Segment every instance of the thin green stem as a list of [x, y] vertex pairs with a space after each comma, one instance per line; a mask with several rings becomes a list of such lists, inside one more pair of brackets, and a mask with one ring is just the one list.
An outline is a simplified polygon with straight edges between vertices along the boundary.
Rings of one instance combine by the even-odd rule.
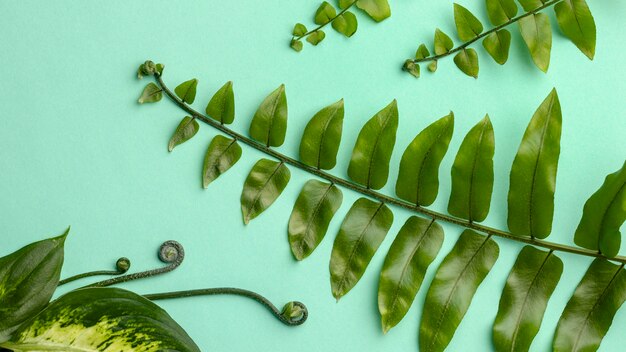
[[112, 271], [113, 270], [104, 270], [88, 272], [72, 276], [65, 279], [59, 281], [58, 286], [59, 286], [81, 279], [88, 277], [104, 275], [109, 275], [113, 276], [117, 275], [121, 275], [125, 273], [129, 270], [131, 264], [129, 259], [125, 257], [122, 257], [117, 260], [116, 265], [116, 270]]
[[236, 295], [246, 297], [254, 300], [260, 303], [264, 306], [279, 320], [286, 325], [295, 326], [303, 324], [308, 317], [308, 311], [306, 307], [303, 303], [296, 301], [289, 302], [282, 311], [278, 310], [274, 304], [260, 294], [245, 289], [226, 287], [212, 288], [160, 293], [142, 295], [149, 300], [160, 300], [198, 296], [215, 295]]
[[351, 8], [356, 2], [357, 1], [354, 1], [344, 9], [337, 13], [336, 16], [329, 20], [328, 22], [321, 25], [307, 32], [300, 36], [295, 36], [291, 39], [294, 40], [300, 40], [305, 37], [312, 33], [317, 31], [323, 28], [327, 25], [332, 23], [335, 19], [339, 17]]
[[474, 38], [447, 52], [442, 54], [429, 56], [424, 58], [410, 60], [414, 63], [417, 63], [435, 61], [453, 54], [464, 49], [479, 40], [491, 34], [512, 24], [517, 22], [523, 18], [528, 16], [533, 15], [542, 10], [564, 0], [552, 0], [545, 3], [541, 6], [533, 10], [512, 18], [508, 21], [487, 31], [482, 33]]
[[156, 72], [154, 75], [157, 83], [168, 97], [183, 110], [197, 119], [227, 135], [284, 163], [295, 167], [318, 177], [386, 204], [394, 205], [429, 217], [433, 219], [482, 232], [487, 234], [557, 251], [565, 252], [593, 257], [603, 258], [622, 263], [626, 263], [626, 257], [620, 256], [609, 258], [596, 251], [540, 240], [534, 238], [517, 236], [511, 233], [434, 211], [400, 199], [388, 196], [305, 164], [270, 148], [254, 140], [236, 132], [197, 111], [179, 99], [164, 83], [160, 75]]

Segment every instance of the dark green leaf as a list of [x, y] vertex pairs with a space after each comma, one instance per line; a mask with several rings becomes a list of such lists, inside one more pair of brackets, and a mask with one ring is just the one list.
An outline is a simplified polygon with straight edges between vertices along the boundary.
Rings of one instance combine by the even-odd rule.
[[436, 257], [441, 247], [444, 237], [443, 229], [435, 221], [412, 216], [405, 223], [399, 232], [390, 248], [384, 263], [380, 279], [378, 293], [378, 305], [381, 316], [382, 328], [385, 333], [401, 321], [409, 309], [421, 285], [428, 267]]
[[168, 145], [168, 149], [170, 152], [177, 146], [187, 141], [193, 137], [197, 133], [199, 129], [199, 125], [197, 121], [193, 117], [185, 116], [176, 129], [170, 140]]
[[422, 59], [430, 56], [430, 53], [428, 49], [425, 44], [421, 44], [418, 48], [415, 55], [416, 59]]
[[326, 234], [330, 221], [342, 203], [342, 192], [335, 185], [315, 180], [309, 180], [304, 186], [299, 195], [294, 205], [289, 222], [288, 231], [290, 247], [294, 257], [298, 260], [302, 260], [310, 255], [322, 240]]
[[194, 102], [196, 94], [196, 90], [198, 82], [197, 79], [192, 79], [182, 83], [175, 88], [175, 92], [178, 97], [184, 102], [190, 104]]
[[212, 97], [205, 110], [207, 115], [223, 124], [229, 124], [234, 121], [235, 109], [235, 105], [232, 81], [229, 81], [221, 87]]
[[383, 203], [375, 202], [365, 198], [360, 198], [353, 205], [347, 214], [336, 237], [332, 251], [330, 263], [331, 284], [333, 296], [338, 300], [352, 289], [362, 276], [376, 251], [384, 239], [393, 222], [393, 215], [390, 209]]
[[300, 23], [298, 23], [294, 26], [293, 33], [292, 31], [293, 36], [300, 37], [304, 35], [307, 31], [307, 30], [306, 26]]
[[482, 33], [483, 27], [480, 21], [466, 8], [454, 2], [454, 18], [458, 34], [460, 39], [465, 42], [473, 39]]
[[478, 287], [487, 275], [498, 258], [499, 250], [497, 243], [490, 238], [479, 234], [471, 230], [465, 230], [451, 251], [443, 261], [437, 271], [427, 294], [421, 319], [419, 335], [419, 351], [426, 352], [443, 351], [451, 340], [457, 328], [464, 316]]
[[292, 39], [290, 43], [290, 47], [297, 52], [299, 52], [301, 51], [303, 47], [303, 43], [300, 40]]
[[254, 116], [251, 124], [249, 133], [252, 138], [268, 146], [278, 147], [284, 143], [287, 126], [287, 122], [288, 110], [284, 84], [281, 84], [278, 88], [268, 95], [259, 107]]
[[479, 70], [478, 56], [475, 50], [470, 48], [460, 50], [454, 57], [454, 62], [461, 71], [467, 75], [472, 77], [477, 78]]
[[379, 189], [383, 187], [387, 181], [389, 170], [389, 164], [395, 141], [396, 133], [398, 125], [398, 112], [396, 99], [372, 117], [364, 126], [359, 133], [352, 155], [348, 170], [349, 177], [356, 182], [369, 188], [375, 189]]
[[508, 226], [511, 232], [518, 236], [528, 236], [542, 239], [548, 236], [551, 231], [554, 208], [554, 196], [560, 144], [562, 118], [560, 105], [556, 90], [553, 89], [534, 114], [525, 132], [511, 169], [510, 178], [510, 187], [508, 197]]
[[511, 35], [509, 31], [505, 29], [500, 30], [490, 34], [483, 40], [482, 44], [486, 50], [490, 55], [498, 64], [503, 65], [508, 60], [510, 44], [511, 40]]
[[207, 188], [209, 184], [233, 166], [240, 158], [242, 153], [242, 149], [238, 144], [235, 139], [227, 138], [218, 134], [212, 140], [207, 150], [204, 160], [202, 175], [203, 183], [203, 187]]
[[594, 19], [585, 0], [565, 0], [556, 4], [554, 8], [558, 24], [561, 30], [588, 58], [592, 60], [595, 54], [596, 38], [596, 28]]
[[306, 40], [310, 43], [315, 46], [325, 39], [325, 32], [321, 30], [317, 30], [307, 35]]
[[562, 314], [556, 329], [553, 344], [554, 352], [577, 351], [596, 351], [612, 323], [615, 314], [626, 299], [626, 271], [623, 269], [624, 265], [616, 265], [604, 259], [596, 259], [592, 263], [567, 304]]
[[69, 228], [64, 234], [58, 237], [32, 243], [7, 256], [0, 258], [0, 318], [0, 341], [6, 340], [8, 336], [18, 325], [36, 314], [47, 305], [57, 287], [64, 257], [64, 242], [67, 235]]
[[248, 224], [251, 220], [255, 218], [268, 208], [280, 195], [290, 180], [290, 170], [281, 162], [277, 162], [266, 159], [260, 159], [253, 167], [245, 181], [241, 197], [241, 205], [244, 224]]
[[548, 252], [542, 251], [531, 246], [525, 246], [520, 253], [509, 275], [499, 303], [499, 307], [493, 329], [493, 337], [496, 351], [528, 351], [533, 340], [539, 329], [549, 300], [560, 279], [563, 269], [563, 263], [552, 251]]
[[347, 37], [351, 37], [357, 30], [358, 26], [358, 22], [356, 16], [351, 12], [347, 11], [333, 20], [332, 25], [333, 28], [340, 33], [344, 34]]
[[373, 19], [377, 22], [379, 22], [391, 16], [391, 11], [387, 0], [356, 0], [356, 6], [364, 11]]
[[[453, 43], [450, 37], [439, 29], [437, 28], [435, 32], [434, 41], [434, 50], [436, 55], [442, 55], [450, 51], [453, 47]], [[433, 71], [435, 70], [430, 70]]]
[[416, 78], [420, 78], [420, 68], [419, 64], [416, 64], [413, 60], [409, 59], [407, 60], [406, 60], [403, 66], [403, 70], [408, 72]]
[[396, 193], [398, 197], [405, 200], [418, 205], [425, 206], [432, 204], [437, 196], [439, 184], [439, 167], [444, 156], [447, 151], [454, 127], [454, 116], [452, 112], [450, 114], [439, 119], [420, 132], [409, 145], [403, 154], [400, 165], [398, 179], [396, 185]]
[[151, 82], [147, 84], [137, 102], [141, 104], [146, 103], [151, 103], [160, 101], [162, 98], [162, 91], [156, 84]]
[[519, 25], [522, 36], [528, 48], [535, 65], [544, 72], [547, 72], [549, 65], [552, 40], [552, 35], [550, 23], [548, 16], [543, 13], [536, 13], [536, 14], [524, 17], [519, 20]]
[[620, 170], [607, 176], [603, 184], [586, 202], [584, 208], [583, 215], [576, 231], [574, 240], [576, 244], [582, 247], [593, 250], [598, 250], [606, 256], [611, 257], [617, 255], [620, 248], [621, 240], [620, 228], [626, 220], [626, 162]]
[[451, 174], [452, 182], [452, 188], [448, 208], [448, 212], [453, 215], [474, 222], [479, 222], [485, 219], [489, 211], [494, 179], [493, 160], [495, 145], [493, 127], [487, 114], [481, 121], [468, 132], [461, 145], [453, 165]]
[[530, 12], [544, 5], [547, 0], [518, 0], [521, 5], [526, 12]]
[[343, 98], [337, 102], [325, 107], [314, 115], [305, 128], [300, 145], [299, 153], [301, 161], [310, 166], [327, 170], [332, 169], [336, 164], [336, 158], [341, 139], [344, 114], [344, 107]]
[[18, 351], [152, 351], [178, 351], [183, 352], [200, 350], [183, 329], [162, 309], [150, 301], [134, 293], [116, 288], [88, 288], [70, 292], [51, 303], [46, 309], [22, 325], [11, 339], [0, 346]]
[[319, 25], [323, 25], [329, 23], [336, 15], [336, 10], [331, 4], [326, 1], [324, 1], [317, 10], [315, 15], [314, 22]]
[[499, 26], [507, 22], [516, 16], [518, 8], [514, 0], [486, 0], [486, 4], [488, 16], [491, 22], [495, 26]]

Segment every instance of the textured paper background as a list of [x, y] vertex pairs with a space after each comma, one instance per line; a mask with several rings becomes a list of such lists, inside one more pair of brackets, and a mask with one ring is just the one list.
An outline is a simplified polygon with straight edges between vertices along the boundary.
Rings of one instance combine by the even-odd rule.
[[[359, 13], [359, 32], [348, 41], [329, 29], [324, 43], [297, 54], [288, 47], [292, 25], [299, 20], [310, 26], [318, 1], [53, 1], [0, 1], [0, 243], [0, 256], [30, 242], [58, 234], [71, 224], [63, 276], [108, 267], [121, 255], [130, 257], [135, 271], [159, 265], [154, 253], [162, 241], [173, 238], [184, 244], [188, 255], [182, 267], [168, 275], [123, 286], [141, 293], [215, 286], [239, 286], [260, 292], [280, 306], [292, 298], [308, 304], [310, 320], [299, 328], [284, 327], [256, 303], [238, 297], [210, 297], [161, 302], [205, 351], [417, 351], [417, 329], [427, 286], [439, 264], [459, 236], [460, 227], [443, 225], [447, 235], [441, 253], [428, 271], [425, 284], [403, 322], [384, 337], [381, 332], [376, 297], [379, 272], [387, 249], [409, 213], [394, 208], [395, 223], [360, 283], [337, 305], [330, 293], [328, 262], [334, 236], [345, 213], [358, 195], [344, 190], [344, 204], [332, 222], [326, 239], [309, 259], [299, 264], [292, 259], [286, 239], [286, 225], [294, 200], [309, 175], [292, 168], [292, 181], [276, 204], [244, 228], [238, 201], [246, 174], [261, 154], [245, 146], [242, 161], [205, 191], [199, 186], [203, 152], [216, 132], [203, 125], [196, 138], [169, 154], [165, 144], [184, 113], [166, 99], [157, 105], [138, 106], [135, 102], [146, 82], [136, 81], [135, 68], [146, 59], [166, 63], [165, 80], [171, 87], [194, 76], [200, 81], [195, 107], [202, 110], [210, 97], [226, 80], [233, 80], [237, 104], [235, 130], [245, 133], [256, 107], [271, 90], [285, 82], [289, 106], [288, 138], [279, 151], [296, 157], [302, 129], [315, 111], [343, 97], [347, 108], [338, 166], [331, 172], [345, 177], [351, 150], [361, 125], [394, 97], [398, 99], [400, 122], [389, 182], [383, 191], [392, 195], [402, 150], [422, 128], [453, 109], [457, 120], [450, 150], [442, 165], [440, 194], [432, 209], [445, 211], [450, 189], [449, 170], [464, 134], [488, 112], [496, 132], [495, 186], [491, 212], [485, 224], [505, 229], [509, 168], [531, 114], [553, 87], [557, 87], [563, 110], [563, 133], [553, 232], [549, 240], [570, 245], [585, 201], [609, 173], [623, 165], [626, 149], [624, 43], [625, 1], [588, 0], [598, 27], [597, 57], [592, 63], [555, 29], [552, 58], [548, 75], [534, 68], [516, 27], [511, 28], [513, 39], [509, 62], [501, 68], [477, 45], [481, 67], [478, 80], [462, 75], [450, 59], [439, 62], [439, 71], [416, 80], [398, 69], [421, 42], [431, 43], [435, 27], [455, 35], [451, 1], [392, 0], [392, 19], [377, 25]], [[500, 259], [477, 293], [448, 350], [453, 351], [490, 351], [491, 328], [504, 282], [522, 244], [498, 239]], [[531, 350], [548, 351], [559, 315], [591, 259], [559, 253], [565, 264], [564, 274], [547, 309], [542, 328]], [[626, 309], [620, 310], [600, 349], [604, 351], [623, 350]], [[484, 3], [464, 0], [464, 4], [487, 23]]]

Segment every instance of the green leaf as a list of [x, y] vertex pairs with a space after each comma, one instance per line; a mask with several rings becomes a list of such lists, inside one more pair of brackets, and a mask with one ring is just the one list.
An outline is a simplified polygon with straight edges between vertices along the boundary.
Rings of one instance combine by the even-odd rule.
[[157, 63], [155, 68], [156, 72], [160, 75], [162, 75], [164, 69], [164, 65], [160, 63]]
[[495, 149], [495, 144], [493, 127], [487, 114], [478, 124], [471, 129], [465, 137], [456, 156], [451, 172], [452, 188], [447, 212], [457, 217], [465, 219], [471, 222], [479, 222], [485, 219], [489, 211], [494, 179], [493, 162], [493, 157]]
[[454, 127], [454, 116], [451, 111], [450, 114], [441, 118], [424, 129], [416, 136], [403, 153], [399, 169], [399, 173], [396, 185], [396, 193], [398, 197], [409, 202], [422, 206], [426, 206], [432, 204], [437, 196], [439, 184], [439, 167], [444, 156], [447, 151]]
[[150, 301], [134, 293], [116, 288], [87, 288], [70, 292], [51, 303], [46, 309], [22, 325], [11, 339], [0, 346], [18, 351], [136, 351], [201, 351], [181, 327], [162, 309]]
[[413, 76], [416, 78], [420, 78], [420, 68], [419, 64], [416, 64], [413, 60], [409, 59], [407, 60], [406, 60], [403, 66], [403, 70], [408, 72]]
[[477, 78], [479, 70], [478, 56], [475, 50], [471, 48], [466, 48], [468, 49], [463, 49], [456, 54], [454, 58], [454, 62], [461, 71], [467, 75], [472, 77]]
[[300, 160], [307, 165], [320, 169], [331, 170], [336, 164], [336, 158], [341, 140], [344, 114], [344, 103], [342, 99], [318, 111], [308, 123], [304, 130], [299, 149]]
[[299, 52], [301, 51], [303, 47], [303, 43], [300, 40], [292, 39], [290, 43], [290, 47], [297, 52]]
[[306, 40], [310, 43], [315, 46], [325, 39], [325, 32], [321, 30], [317, 30], [307, 35]]
[[391, 11], [387, 0], [356, 0], [356, 6], [367, 13], [369, 16], [377, 22], [379, 22], [391, 16]]
[[347, 37], [351, 37], [357, 30], [358, 26], [358, 22], [356, 16], [351, 12], [347, 11], [333, 20], [332, 25], [333, 28], [340, 33], [344, 34]]
[[162, 98], [162, 91], [156, 84], [151, 82], [147, 84], [137, 102], [141, 104], [146, 103], [151, 103], [160, 101]]
[[64, 244], [69, 228], [63, 235], [30, 244], [7, 256], [0, 258], [0, 318], [0, 341], [5, 341], [11, 332], [16, 329], [18, 325], [35, 315], [47, 305], [57, 287], [64, 258]]
[[184, 102], [190, 104], [194, 102], [196, 94], [196, 90], [198, 82], [198, 79], [192, 79], [182, 83], [175, 88], [175, 92], [178, 97]]
[[280, 146], [284, 143], [287, 126], [287, 122], [288, 110], [284, 84], [281, 84], [278, 88], [268, 95], [261, 104], [255, 114], [251, 123], [249, 133], [252, 138], [264, 144], [268, 147], [272, 146], [276, 147]]
[[177, 146], [187, 141], [193, 137], [197, 133], [199, 129], [199, 125], [195, 118], [187, 116], [182, 119], [182, 120], [176, 129], [169, 142], [168, 147], [168, 151], [172, 151]]
[[574, 240], [576, 244], [582, 247], [593, 250], [598, 250], [604, 255], [608, 257], [613, 257], [617, 255], [620, 248], [621, 240], [620, 228], [626, 220], [626, 162], [620, 170], [607, 176], [601, 187], [589, 198], [585, 204], [581, 220], [576, 230]]
[[419, 351], [424, 352], [443, 351], [449, 343], [466, 312], [477, 289], [487, 275], [498, 258], [499, 250], [497, 243], [490, 238], [479, 234], [471, 230], [465, 230], [451, 251], [445, 258], [439, 267], [428, 291], [424, 305], [427, 309], [423, 309], [419, 333]]
[[556, 4], [554, 8], [556, 15], [558, 25], [561, 30], [588, 58], [592, 60], [595, 54], [596, 38], [596, 28], [594, 19], [585, 0], [565, 0]]
[[317, 10], [314, 18], [314, 22], [319, 25], [323, 25], [329, 23], [336, 15], [336, 10], [331, 4], [326, 1], [324, 1]]
[[296, 37], [300, 37], [304, 35], [307, 31], [307, 30], [306, 26], [301, 23], [297, 23], [294, 27], [292, 34]]
[[518, 0], [521, 5], [526, 12], [530, 12], [540, 7], [545, 4], [546, 1], [542, 0]]
[[418, 59], [419, 60], [430, 56], [430, 53], [428, 49], [425, 44], [421, 44], [418, 48], [415, 55], [416, 59]]
[[364, 126], [359, 133], [352, 155], [348, 170], [348, 174], [351, 179], [360, 184], [372, 189], [379, 189], [383, 187], [387, 181], [389, 170], [389, 164], [395, 141], [398, 124], [398, 110], [395, 98], [391, 103], [374, 115]]
[[437, 69], [437, 60], [432, 60], [427, 67], [430, 72], [435, 72]]
[[299, 195], [294, 205], [290, 218], [288, 228], [288, 237], [292, 253], [297, 260], [302, 260], [310, 255], [324, 238], [331, 220], [341, 204], [343, 198], [341, 190], [333, 184], [323, 182], [315, 180], [309, 180], [304, 186]]
[[563, 262], [552, 252], [542, 251], [531, 246], [525, 246], [520, 253], [508, 277], [500, 300], [499, 307], [493, 329], [493, 338], [496, 351], [528, 351], [533, 340], [540, 328], [547, 304], [560, 279], [563, 269]]
[[221, 87], [212, 97], [205, 110], [207, 115], [223, 124], [229, 124], [234, 121], [235, 105], [232, 81], [229, 81]]
[[510, 178], [510, 187], [508, 197], [508, 226], [513, 235], [536, 237], [542, 239], [547, 237], [551, 231], [554, 208], [554, 196], [560, 144], [562, 118], [560, 105], [556, 90], [553, 89], [534, 114], [525, 132], [511, 169]]
[[488, 16], [490, 21], [494, 26], [498, 26], [502, 25], [510, 20], [515, 17], [518, 11], [518, 8], [514, 0], [486, 0], [486, 4]]
[[248, 224], [251, 220], [255, 218], [268, 208], [280, 195], [290, 180], [290, 170], [281, 162], [277, 162], [266, 159], [260, 159], [253, 167], [245, 181], [241, 197], [241, 205], [244, 224]]
[[217, 134], [212, 140], [205, 155], [202, 174], [203, 183], [203, 187], [207, 188], [209, 184], [232, 167], [240, 158], [243, 151], [235, 139], [227, 138]]
[[604, 259], [595, 259], [585, 274], [565, 308], [557, 326], [553, 342], [553, 348], [554, 352], [571, 351], [596, 351], [612, 323], [613, 318], [620, 307], [626, 299], [626, 271], [623, 269], [624, 265], [615, 265]]
[[547, 72], [549, 65], [552, 40], [552, 35], [549, 18], [545, 13], [537, 13], [536, 14], [519, 19], [519, 25], [522, 36], [528, 48], [535, 65], [544, 72]]
[[424, 278], [426, 271], [439, 252], [444, 239], [444, 232], [440, 225], [431, 220], [429, 220], [413, 216], [408, 219], [400, 230], [389, 250], [384, 263], [380, 278], [378, 293], [378, 305], [381, 316], [382, 328], [385, 333], [400, 322], [406, 314], [411, 306]]
[[[450, 37], [439, 29], [437, 28], [435, 32], [434, 41], [435, 55], [442, 55], [450, 51], [453, 47], [453, 43]], [[430, 70], [433, 71], [435, 70]]]
[[511, 35], [509, 31], [505, 29], [500, 30], [490, 34], [483, 40], [482, 44], [486, 50], [490, 55], [498, 64], [503, 65], [508, 60], [510, 44], [511, 40]]
[[384, 239], [393, 222], [393, 212], [383, 203], [375, 202], [365, 198], [360, 198], [351, 207], [341, 225], [333, 246], [330, 263], [331, 285], [333, 296], [338, 300], [352, 289], [362, 276], [376, 251]]
[[345, 9], [347, 8], [356, 2], [356, 0], [339, 0], [338, 3], [340, 9]]
[[454, 18], [458, 34], [460, 39], [465, 42], [473, 39], [482, 33], [483, 27], [480, 21], [466, 8], [454, 2]]

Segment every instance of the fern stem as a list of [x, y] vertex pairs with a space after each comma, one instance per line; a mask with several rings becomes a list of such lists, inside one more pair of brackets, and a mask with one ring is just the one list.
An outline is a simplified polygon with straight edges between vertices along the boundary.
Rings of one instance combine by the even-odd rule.
[[300, 36], [295, 36], [291, 39], [294, 40], [300, 40], [305, 37], [312, 33], [313, 33], [323, 28], [327, 25], [332, 23], [334, 20], [342, 15], [347, 11], [354, 5], [355, 5], [356, 1], [354, 1], [348, 6], [342, 10], [326, 23], [323, 24], [313, 29], [308, 31], [302, 35]]
[[531, 11], [527, 12], [515, 17], [504, 23], [489, 30], [482, 33], [474, 38], [443, 54], [434, 55], [420, 59], [412, 59], [411, 61], [415, 64], [425, 62], [436, 61], [442, 58], [446, 57], [464, 49], [479, 40], [512, 24], [517, 22], [523, 18], [528, 16], [533, 15], [542, 10], [564, 0], [553, 0], [545, 3], [541, 6]]
[[152, 301], [179, 298], [214, 295], [234, 295], [246, 297], [255, 300], [264, 306], [280, 321], [284, 324], [290, 326], [297, 326], [302, 324], [308, 319], [308, 312], [307, 308], [302, 302], [294, 301], [289, 303], [298, 307], [300, 314], [294, 317], [289, 315], [289, 311], [285, 310], [281, 311], [265, 297], [255, 292], [239, 288], [223, 287], [217, 288], [210, 288], [171, 292], [148, 294], [142, 296]]
[[333, 183], [384, 203], [394, 205], [424, 215], [433, 219], [482, 232], [486, 234], [545, 248], [550, 250], [606, 259], [621, 263], [626, 263], [626, 256], [617, 256], [612, 258], [604, 256], [601, 252], [541, 240], [534, 238], [517, 236], [509, 232], [497, 229], [431, 210], [394, 197], [389, 196], [310, 166], [270, 148], [254, 140], [232, 130], [207, 116], [200, 113], [178, 98], [164, 83], [159, 73], [155, 71], [154, 75], [157, 83], [169, 98], [184, 111], [206, 124], [233, 138], [278, 160]]

